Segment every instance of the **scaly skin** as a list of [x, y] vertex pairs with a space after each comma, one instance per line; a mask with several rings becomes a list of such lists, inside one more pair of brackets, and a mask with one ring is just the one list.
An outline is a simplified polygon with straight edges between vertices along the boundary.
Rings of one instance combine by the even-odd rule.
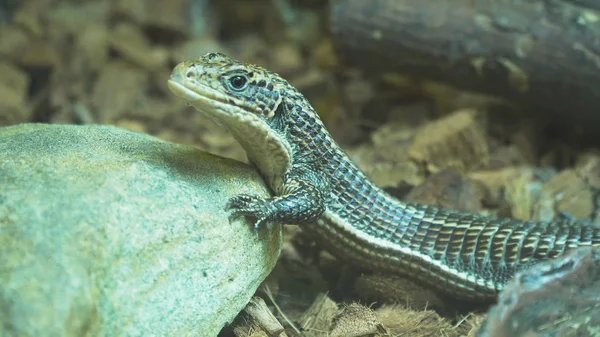
[[256, 165], [275, 194], [272, 198], [265, 199], [250, 195], [240, 195], [229, 201], [228, 208], [234, 216], [248, 216], [256, 220], [255, 226], [268, 222], [297, 224], [314, 235], [331, 252], [371, 270], [410, 276], [451, 295], [487, 301], [493, 299], [515, 273], [536, 263], [560, 256], [570, 249], [580, 246], [600, 246], [600, 229], [588, 225], [564, 221], [550, 223], [493, 218], [420, 204], [402, 202], [390, 196], [376, 186], [357, 167], [332, 138], [308, 101], [285, 80], [261, 67], [236, 61], [218, 53], [210, 53], [194, 61], [183, 62], [174, 69], [169, 82], [171, 91], [214, 120], [232, 134], [246, 150], [250, 161]]

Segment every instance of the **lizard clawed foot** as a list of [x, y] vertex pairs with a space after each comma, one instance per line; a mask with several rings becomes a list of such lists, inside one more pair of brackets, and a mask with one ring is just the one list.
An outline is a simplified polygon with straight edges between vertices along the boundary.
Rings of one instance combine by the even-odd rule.
[[255, 218], [256, 220], [254, 227], [257, 229], [269, 220], [270, 211], [269, 200], [253, 195], [242, 194], [230, 199], [226, 206], [225, 210], [231, 211], [229, 218], [231, 220], [242, 216]]

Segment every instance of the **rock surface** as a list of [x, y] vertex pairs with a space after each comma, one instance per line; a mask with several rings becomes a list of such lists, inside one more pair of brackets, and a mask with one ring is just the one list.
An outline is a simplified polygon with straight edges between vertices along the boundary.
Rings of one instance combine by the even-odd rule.
[[581, 247], [567, 253], [559, 258], [538, 264], [516, 275], [499, 296], [498, 304], [491, 308], [483, 324], [477, 334], [478, 337], [547, 336], [560, 336], [567, 337], [600, 335], [600, 249], [588, 247]]
[[165, 142], [149, 136], [110, 127], [31, 124], [0, 128], [0, 308], [1, 336], [215, 336], [245, 305], [275, 264], [281, 248], [281, 229], [278, 225], [256, 231], [240, 220], [229, 222], [224, 206], [229, 197], [241, 193], [264, 195], [268, 193], [255, 171], [243, 164], [204, 153], [194, 148]]

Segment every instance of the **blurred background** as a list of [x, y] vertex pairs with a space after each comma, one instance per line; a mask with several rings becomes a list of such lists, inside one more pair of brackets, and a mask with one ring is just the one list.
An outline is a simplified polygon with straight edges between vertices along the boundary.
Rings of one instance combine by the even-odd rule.
[[324, 111], [339, 109], [341, 105], [339, 90], [333, 78], [336, 61], [327, 32], [327, 1], [234, 1], [178, 0], [170, 1], [136, 0], [53, 1], [43, 0], [26, 1], [6, 0], [0, 4], [0, 114], [0, 126], [26, 122], [94, 124], [110, 124], [155, 135], [176, 142], [190, 144], [242, 160], [246, 157], [233, 141], [169, 93], [166, 83], [173, 66], [181, 61], [194, 59], [206, 53], [218, 51], [247, 62], [259, 63], [289, 79]]

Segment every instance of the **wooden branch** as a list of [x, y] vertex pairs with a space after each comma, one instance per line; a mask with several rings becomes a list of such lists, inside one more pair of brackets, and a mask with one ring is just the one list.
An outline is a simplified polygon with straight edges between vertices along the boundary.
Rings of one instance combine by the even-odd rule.
[[449, 0], [427, 1], [397, 0], [335, 0], [332, 7], [331, 21], [334, 43], [343, 62], [373, 72], [395, 72], [443, 82], [467, 90], [495, 95], [526, 106], [560, 121], [568, 121], [571, 128], [600, 128], [600, 6], [597, 0]]

